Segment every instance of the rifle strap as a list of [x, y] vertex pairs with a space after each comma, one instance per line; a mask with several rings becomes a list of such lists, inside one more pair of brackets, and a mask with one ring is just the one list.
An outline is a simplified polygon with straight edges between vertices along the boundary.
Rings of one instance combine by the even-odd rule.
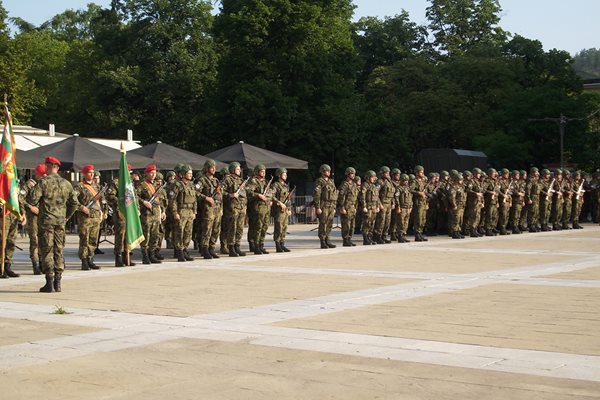
[[94, 201], [97, 202], [100, 200], [96, 199], [98, 193], [92, 185], [84, 181], [83, 184], [84, 187], [89, 191], [92, 196], [92, 200], [95, 199]]

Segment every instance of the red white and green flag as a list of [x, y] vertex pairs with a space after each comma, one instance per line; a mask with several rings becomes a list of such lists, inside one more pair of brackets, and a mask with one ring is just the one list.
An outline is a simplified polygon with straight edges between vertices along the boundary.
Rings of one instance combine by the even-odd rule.
[[130, 251], [143, 241], [144, 237], [140, 219], [137, 198], [135, 193], [135, 189], [130, 176], [126, 156], [126, 152], [123, 143], [121, 143], [121, 155], [119, 172], [118, 195], [118, 202], [119, 208], [125, 218], [126, 224], [126, 239], [128, 251]]
[[19, 198], [19, 192], [18, 173], [16, 163], [16, 150], [14, 136], [12, 128], [12, 118], [7, 106], [5, 104], [4, 109], [4, 127], [2, 139], [0, 146], [0, 158], [1, 162], [0, 171], [0, 201], [4, 206], [5, 212], [12, 212], [18, 216], [20, 215]]

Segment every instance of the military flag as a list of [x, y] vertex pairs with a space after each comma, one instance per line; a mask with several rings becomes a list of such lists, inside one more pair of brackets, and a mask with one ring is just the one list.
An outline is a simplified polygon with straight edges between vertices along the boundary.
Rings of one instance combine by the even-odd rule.
[[1, 162], [0, 169], [0, 203], [4, 204], [5, 213], [11, 212], [20, 217], [19, 198], [19, 190], [18, 175], [15, 156], [16, 150], [12, 125], [12, 118], [10, 113], [6, 104], [4, 106], [4, 129], [1, 143], [0, 144], [0, 158]]
[[128, 251], [134, 248], [145, 239], [143, 233], [140, 219], [137, 199], [132, 181], [129, 172], [125, 149], [123, 143], [121, 143], [121, 155], [119, 172], [118, 201], [119, 208], [124, 216], [126, 224], [126, 239]]

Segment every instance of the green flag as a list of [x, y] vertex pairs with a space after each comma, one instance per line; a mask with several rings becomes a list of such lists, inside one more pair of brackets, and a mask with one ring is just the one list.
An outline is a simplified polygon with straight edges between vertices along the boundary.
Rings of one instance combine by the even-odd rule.
[[11, 212], [20, 217], [19, 198], [18, 200], [19, 192], [18, 176], [15, 155], [16, 150], [12, 126], [12, 118], [7, 106], [5, 104], [4, 109], [4, 130], [0, 146], [0, 201], [5, 207], [5, 212]]
[[118, 201], [119, 208], [124, 216], [126, 223], [126, 239], [128, 251], [130, 251], [144, 240], [143, 232], [139, 215], [138, 203], [133, 184], [130, 177], [128, 165], [126, 157], [126, 152], [123, 144], [121, 144], [121, 154], [119, 174]]

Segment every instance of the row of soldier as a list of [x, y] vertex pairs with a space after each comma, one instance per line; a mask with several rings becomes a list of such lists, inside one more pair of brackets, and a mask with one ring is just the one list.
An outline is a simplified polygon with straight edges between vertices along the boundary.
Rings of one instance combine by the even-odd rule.
[[[568, 229], [581, 229], [579, 222], [587, 183], [582, 173], [557, 169], [553, 173], [547, 169], [540, 171], [534, 167], [529, 171], [502, 169], [499, 173], [491, 167], [486, 173], [478, 168], [461, 172], [456, 171], [426, 174], [422, 166], [415, 167], [414, 174], [402, 174], [400, 170], [383, 166], [377, 174], [372, 170], [366, 172], [362, 183], [353, 167], [348, 167], [345, 172], [346, 179], [337, 189], [331, 177], [331, 168], [325, 164], [320, 167], [321, 176], [315, 183], [314, 201], [319, 223], [319, 238], [323, 249], [335, 247], [329, 237], [336, 208], [341, 218], [343, 246], [354, 246], [352, 239], [357, 221], [362, 225], [363, 245], [391, 243], [392, 239], [402, 243], [410, 241], [405, 237], [411, 226], [416, 241], [427, 241], [425, 234], [436, 235], [440, 232], [448, 233], [453, 239], [488, 236]], [[589, 185], [594, 192], [592, 214], [600, 207], [600, 175], [596, 174], [593, 179], [599, 181]]]

